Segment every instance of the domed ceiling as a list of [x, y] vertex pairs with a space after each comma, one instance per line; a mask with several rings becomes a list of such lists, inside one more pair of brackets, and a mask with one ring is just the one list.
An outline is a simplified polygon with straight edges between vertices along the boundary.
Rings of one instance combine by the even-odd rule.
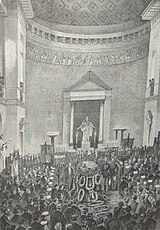
[[151, 1], [152, 0], [32, 0], [32, 3], [35, 16], [36, 17], [52, 23], [67, 25], [88, 26], [94, 26], [107, 25], [116, 24], [132, 20], [138, 17]]

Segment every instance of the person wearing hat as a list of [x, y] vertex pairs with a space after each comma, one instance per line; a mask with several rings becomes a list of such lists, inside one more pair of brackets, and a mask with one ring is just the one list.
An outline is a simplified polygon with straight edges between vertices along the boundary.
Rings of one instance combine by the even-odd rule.
[[67, 224], [65, 228], [65, 230], [73, 230], [72, 225], [73, 224]]
[[70, 223], [72, 219], [72, 217], [75, 213], [75, 211], [72, 207], [71, 209], [71, 204], [68, 204], [68, 208], [67, 206], [66, 210], [64, 210], [64, 215], [66, 219], [67, 223]]
[[11, 198], [8, 202], [8, 207], [11, 212], [15, 211], [14, 210], [13, 201]]
[[134, 226], [135, 227], [137, 223], [136, 224], [137, 216], [136, 214], [133, 214], [131, 220], [125, 224], [124, 229], [125, 230], [134, 230]]
[[137, 212], [138, 214], [145, 213], [147, 210], [147, 206], [145, 201], [145, 197], [146, 196], [143, 195], [139, 196], [139, 203], [137, 208]]
[[32, 218], [33, 220], [38, 219], [40, 218], [38, 217], [40, 217], [42, 213], [40, 209], [39, 205], [35, 205], [34, 208], [34, 212], [32, 214]]
[[56, 202], [52, 201], [49, 206], [49, 212], [51, 212], [55, 210], [56, 210], [57, 205]]
[[[6, 199], [3, 198], [2, 202], [1, 200], [1, 204], [0, 208], [1, 212], [4, 212], [5, 211], [7, 206], [7, 202]], [[1, 199], [2, 199], [2, 198], [1, 197]]]
[[22, 218], [20, 214], [19, 216], [19, 213], [17, 209], [15, 208], [13, 212], [14, 214], [10, 221], [11, 221], [12, 224], [16, 226], [17, 226], [22, 222]]
[[114, 219], [112, 214], [110, 211], [107, 215], [108, 222], [107, 226], [109, 230], [123, 230], [123, 227], [121, 223], [118, 219]]
[[22, 200], [18, 200], [17, 202], [16, 209], [21, 211], [22, 213], [23, 211], [22, 204]]
[[97, 225], [95, 219], [93, 217], [93, 213], [88, 213], [87, 216], [87, 222], [88, 230], [96, 230]]
[[72, 230], [82, 230], [82, 228], [80, 224], [78, 223], [77, 218], [78, 218], [77, 215], [72, 215], [72, 221], [71, 222], [72, 226]]
[[87, 220], [88, 208], [86, 207], [84, 207], [81, 215], [79, 219], [79, 220], [81, 224], [81, 226], [85, 225], [86, 222], [87, 224]]
[[130, 214], [131, 210], [131, 207], [129, 206], [125, 207], [127, 208], [122, 209], [123, 211], [120, 218], [119, 217], [120, 222], [121, 220], [122, 226], [125, 226], [126, 223], [130, 222], [130, 221], [132, 217], [131, 212]]
[[107, 230], [104, 225], [104, 221], [102, 217], [98, 218], [98, 221], [97, 230]]
[[143, 226], [143, 230], [155, 230], [156, 228], [156, 222], [153, 217], [154, 215], [154, 214], [153, 210], [148, 210], [147, 215], [147, 220], [145, 221]]
[[123, 201], [119, 201], [118, 204], [118, 206], [114, 208], [114, 219], [119, 219], [119, 218], [121, 214], [122, 207], [124, 206], [124, 202]]
[[51, 228], [54, 229], [54, 228], [57, 223], [61, 223], [62, 225], [62, 230], [65, 230], [66, 220], [65, 216], [64, 215], [61, 210], [60, 206], [57, 206], [57, 209], [51, 212], [50, 216], [50, 220]]
[[59, 200], [62, 196], [63, 194], [63, 185], [60, 185], [57, 191], [56, 195]]
[[128, 188], [129, 185], [128, 184], [127, 180], [125, 176], [124, 177], [123, 175], [122, 180], [119, 185], [119, 193], [122, 198], [124, 197], [124, 192], [126, 188]]
[[137, 195], [133, 195], [132, 198], [131, 207], [131, 211], [133, 214], [136, 213], [138, 205], [137, 199]]
[[9, 230], [14, 230], [15, 229], [15, 225], [12, 224], [9, 218], [10, 214], [9, 209], [7, 209], [3, 212], [5, 213], [1, 216], [0, 221], [0, 229], [2, 230], [11, 229]]
[[57, 198], [57, 192], [59, 189], [59, 187], [57, 183], [52, 190], [51, 195], [52, 200], [55, 200], [53, 199]]
[[144, 222], [144, 221], [146, 217], [146, 213], [144, 212], [140, 214], [138, 214], [138, 217], [136, 221], [136, 225], [135, 225], [133, 230], [140, 230], [138, 229], [142, 230], [141, 229], [143, 230]]
[[29, 226], [30, 226], [32, 218], [32, 216], [28, 211], [28, 207], [25, 207], [24, 210], [23, 214], [21, 216], [24, 223], [24, 226], [28, 227]]
[[71, 208], [74, 209], [75, 213], [75, 215], [79, 218], [81, 215], [81, 211], [77, 204], [75, 203], [73, 204], [72, 204]]
[[31, 230], [43, 230], [44, 229], [42, 224], [40, 222], [40, 218], [36, 217], [33, 219], [33, 221], [30, 226], [31, 228]]

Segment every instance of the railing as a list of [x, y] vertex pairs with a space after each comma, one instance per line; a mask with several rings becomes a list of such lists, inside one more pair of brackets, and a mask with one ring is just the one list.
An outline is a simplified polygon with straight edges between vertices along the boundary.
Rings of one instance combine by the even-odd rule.
[[157, 83], [152, 86], [147, 87], [146, 90], [146, 98], [149, 98], [150, 96], [150, 98], [158, 95], [159, 91], [159, 83]]
[[129, 32], [124, 32], [120, 33], [110, 34], [91, 35], [84, 35], [86, 34], [80, 35], [78, 34], [74, 35], [71, 33], [68, 34], [64, 32], [59, 32], [52, 29], [46, 28], [42, 26], [38, 23], [31, 21], [27, 23], [27, 28], [28, 36], [33, 35], [40, 38], [40, 37], [46, 40], [47, 42], [50, 41], [54, 43], [60, 42], [61, 43], [75, 44], [88, 45], [97, 45], [97, 44], [101, 45], [105, 45], [109, 43], [119, 43], [124, 42], [131, 41], [135, 39], [138, 39], [144, 36], [144, 35], [148, 35], [150, 30], [150, 26], [148, 22], [144, 25], [142, 25], [135, 29], [133, 29]]

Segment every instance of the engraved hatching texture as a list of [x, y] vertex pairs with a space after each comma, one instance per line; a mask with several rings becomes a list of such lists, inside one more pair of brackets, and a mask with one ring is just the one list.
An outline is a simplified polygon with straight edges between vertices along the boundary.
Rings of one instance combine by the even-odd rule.
[[32, 0], [33, 9], [36, 17], [47, 21], [53, 23], [68, 25], [87, 26], [108, 25], [121, 23], [132, 20], [138, 17], [151, 1], [152, 0]]

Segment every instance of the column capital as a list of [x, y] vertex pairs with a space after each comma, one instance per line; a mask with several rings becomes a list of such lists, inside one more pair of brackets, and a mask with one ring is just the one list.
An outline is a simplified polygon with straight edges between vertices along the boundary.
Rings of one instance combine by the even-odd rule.
[[75, 105], [75, 101], [70, 101], [71, 105], [74, 106]]
[[100, 100], [100, 105], [104, 105], [105, 101], [104, 99], [102, 100]]

